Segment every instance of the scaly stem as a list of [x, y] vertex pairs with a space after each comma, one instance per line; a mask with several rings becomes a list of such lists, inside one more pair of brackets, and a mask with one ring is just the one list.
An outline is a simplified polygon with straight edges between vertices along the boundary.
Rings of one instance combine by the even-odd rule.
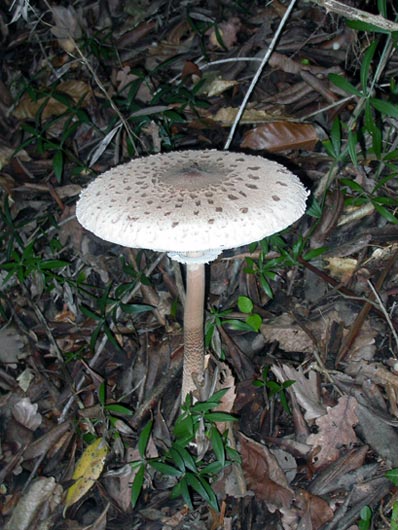
[[200, 394], [198, 387], [203, 384], [204, 376], [204, 305], [205, 283], [205, 264], [188, 264], [186, 266], [186, 295], [184, 313], [184, 358], [182, 388], [182, 401], [183, 403], [188, 393], [192, 392], [194, 398], [198, 399]]

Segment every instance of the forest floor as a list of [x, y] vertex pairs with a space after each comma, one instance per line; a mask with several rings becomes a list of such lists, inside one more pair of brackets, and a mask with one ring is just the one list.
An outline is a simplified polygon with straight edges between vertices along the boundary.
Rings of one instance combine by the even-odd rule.
[[[1, 71], [0, 90], [0, 526], [7, 530], [160, 529], [291, 530], [398, 529], [398, 312], [398, 87], [398, 15], [393, 1], [246, 1], [100, 0], [96, 2], [5, 0], [0, 7]], [[82, 228], [75, 216], [75, 205], [82, 189], [98, 174], [138, 156], [182, 149], [223, 149], [229, 142], [231, 150], [273, 158], [295, 172], [310, 191], [307, 213], [291, 227], [254, 245], [224, 252], [207, 270], [206, 319], [206, 354], [211, 391], [204, 401], [181, 408], [184, 271], [165, 254], [121, 247], [101, 240]], [[241, 105], [280, 24], [282, 31], [244, 109]], [[227, 139], [240, 108], [244, 111], [234, 135]]]

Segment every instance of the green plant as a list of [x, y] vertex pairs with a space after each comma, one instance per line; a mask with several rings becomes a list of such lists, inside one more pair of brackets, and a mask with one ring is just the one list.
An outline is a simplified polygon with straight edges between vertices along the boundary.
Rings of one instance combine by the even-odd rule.
[[122, 349], [112, 329], [111, 322], [117, 321], [117, 310], [130, 314], [136, 314], [153, 310], [152, 306], [143, 304], [125, 303], [122, 300], [122, 296], [125, 292], [125, 289], [120, 289], [120, 285], [116, 290], [114, 297], [111, 293], [113, 284], [109, 284], [103, 291], [99, 297], [93, 296], [94, 302], [97, 306], [96, 311], [84, 304], [80, 304], [80, 308], [83, 314], [97, 322], [97, 324], [91, 335], [90, 342], [90, 347], [93, 352], [100, 333], [104, 333], [113, 346], [119, 350]]
[[52, 281], [56, 278], [62, 278], [55, 274], [54, 271], [65, 267], [70, 264], [66, 261], [58, 259], [44, 259], [36, 253], [34, 246], [34, 240], [19, 251], [15, 248], [11, 250], [9, 258], [6, 262], [0, 264], [0, 269], [7, 271], [7, 274], [3, 281], [3, 284], [7, 283], [11, 277], [15, 275], [19, 282], [23, 283], [27, 279], [31, 277], [35, 273], [39, 274], [43, 280], [46, 288], [52, 289]]
[[360, 519], [358, 523], [359, 530], [367, 530], [371, 528], [372, 520], [372, 511], [369, 506], [364, 506], [360, 511]]
[[214, 332], [217, 327], [226, 325], [237, 331], [258, 332], [262, 323], [262, 319], [260, 315], [253, 312], [254, 305], [250, 298], [243, 296], [239, 296], [238, 301], [238, 307], [241, 313], [247, 315], [244, 321], [237, 318], [229, 318], [232, 312], [232, 309], [222, 310], [221, 311], [216, 308], [211, 308], [209, 317], [206, 321], [205, 330], [205, 347], [210, 347]]
[[[324, 148], [335, 163], [330, 173], [336, 173], [338, 166], [350, 162], [357, 168], [360, 164], [371, 167], [371, 176], [374, 183], [370, 192], [357, 182], [349, 179], [341, 179], [347, 196], [346, 203], [357, 205], [370, 202], [376, 211], [389, 222], [396, 224], [398, 220], [396, 212], [398, 202], [393, 191], [388, 189], [388, 183], [396, 178], [398, 173], [397, 163], [398, 155], [395, 121], [398, 117], [396, 80], [390, 79], [389, 90], [379, 82], [388, 59], [393, 51], [398, 49], [396, 36], [383, 30], [361, 23], [349, 23], [359, 30], [376, 32], [376, 34], [363, 54], [359, 75], [359, 83], [355, 85], [341, 75], [329, 74], [330, 81], [343, 91], [358, 99], [355, 109], [347, 123], [343, 123], [340, 118], [336, 118], [331, 129], [329, 139], [324, 142]], [[381, 13], [386, 11], [386, 1], [382, 0], [378, 4]], [[379, 34], [383, 34], [381, 39]]]
[[[325, 251], [324, 247], [309, 250], [305, 250], [309, 240], [299, 235], [294, 243], [290, 247], [281, 234], [276, 234], [250, 246], [250, 251], [254, 252], [258, 245], [260, 250], [258, 259], [246, 257], [246, 262], [245, 273], [254, 274], [258, 277], [260, 285], [269, 298], [273, 298], [273, 292], [270, 282], [275, 280], [281, 269], [288, 268], [300, 265], [299, 258], [309, 261], [320, 255]], [[268, 257], [271, 253], [272, 257]]]
[[[146, 473], [152, 468], [156, 472], [172, 477], [175, 483], [170, 494], [173, 498], [182, 497], [185, 503], [192, 509], [192, 495], [194, 491], [214, 509], [218, 511], [218, 502], [211, 485], [213, 479], [224, 469], [233, 462], [240, 462], [238, 452], [229, 446], [227, 431], [221, 433], [217, 426], [217, 422], [230, 422], [236, 419], [230, 414], [222, 412], [213, 411], [220, 403], [223, 396], [227, 390], [223, 389], [212, 396], [206, 401], [192, 404], [189, 394], [182, 408], [182, 412], [176, 421], [172, 432], [173, 440], [170, 446], [165, 450], [161, 456], [154, 458], [148, 458], [146, 454], [153, 424], [152, 420], [148, 422], [141, 432], [138, 441], [138, 449], [141, 459], [130, 464], [136, 472], [132, 487], [132, 505], [135, 506], [142, 490]], [[192, 448], [201, 433], [209, 441], [209, 447], [204, 457], [196, 455]]]
[[286, 389], [293, 385], [296, 382], [293, 380], [288, 380], [282, 383], [272, 380], [269, 375], [270, 367], [264, 367], [262, 371], [261, 377], [253, 381], [253, 386], [262, 388], [267, 391], [267, 395], [268, 399], [273, 399], [278, 398], [283, 408], [286, 412], [290, 414], [291, 412], [287, 399], [286, 394]]

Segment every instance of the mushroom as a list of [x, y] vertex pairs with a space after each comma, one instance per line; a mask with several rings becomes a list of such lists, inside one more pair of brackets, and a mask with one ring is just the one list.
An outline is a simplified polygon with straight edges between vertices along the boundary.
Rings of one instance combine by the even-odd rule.
[[82, 193], [76, 208], [77, 220], [87, 229], [101, 238], [127, 247], [166, 251], [170, 258], [186, 265], [186, 298], [184, 312], [184, 351], [182, 400], [192, 391], [194, 399], [201, 398], [200, 392], [204, 379], [204, 341], [203, 336], [205, 273], [205, 264], [213, 260], [224, 250], [252, 243], [286, 228], [303, 215], [308, 193], [297, 177], [279, 163], [257, 156], [214, 150], [188, 150], [138, 158], [109, 170], [95, 179]]

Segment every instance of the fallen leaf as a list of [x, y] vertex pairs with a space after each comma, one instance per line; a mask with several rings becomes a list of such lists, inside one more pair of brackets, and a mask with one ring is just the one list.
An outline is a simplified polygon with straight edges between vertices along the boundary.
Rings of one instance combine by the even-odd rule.
[[316, 418], [325, 414], [326, 410], [320, 401], [320, 397], [318, 381], [318, 375], [313, 370], [308, 373], [308, 378], [304, 375], [301, 368], [297, 369], [297, 370], [287, 365], [280, 366], [272, 365], [272, 371], [278, 379], [282, 383], [288, 380], [295, 380], [294, 384], [288, 388], [288, 392], [292, 392], [295, 396], [299, 404], [305, 411], [304, 416], [307, 421]]
[[[28, 94], [24, 94], [19, 103], [16, 107], [13, 114], [17, 118], [22, 120], [35, 118], [42, 106], [41, 115], [41, 119], [44, 121], [53, 116], [59, 116], [69, 109], [62, 103], [53, 97], [49, 96], [33, 100]], [[83, 106], [88, 103], [89, 96], [91, 93], [91, 88], [86, 82], [77, 80], [70, 80], [58, 84], [55, 90], [60, 93], [68, 95], [75, 104], [79, 102]]]
[[318, 142], [325, 138], [321, 129], [313, 124], [290, 121], [274, 121], [254, 128], [246, 132], [240, 145], [243, 148], [255, 150], [265, 150], [271, 152], [278, 152], [293, 149], [297, 149], [314, 150]]
[[319, 428], [318, 433], [308, 435], [307, 443], [311, 445], [317, 450], [313, 460], [313, 464], [314, 468], [318, 469], [337, 460], [340, 456], [341, 452], [344, 448], [350, 448], [355, 444], [359, 442], [353, 427], [358, 423], [358, 418], [356, 414], [357, 402], [355, 398], [351, 397], [343, 396], [339, 400], [336, 406], [329, 408], [326, 414], [316, 419], [315, 422]]
[[65, 503], [65, 510], [75, 503], [89, 491], [102, 472], [108, 451], [108, 446], [103, 438], [98, 438], [84, 450], [82, 455], [77, 463], [74, 471], [72, 477], [76, 482], [68, 488]]
[[242, 464], [243, 471], [247, 481], [248, 486], [256, 495], [267, 503], [269, 509], [280, 508], [289, 508], [294, 498], [294, 492], [289, 486], [286, 477], [274, 455], [270, 452], [266, 446], [260, 444], [240, 433]]
[[4, 527], [4, 530], [31, 530], [36, 527], [37, 520], [41, 520], [44, 525], [44, 519], [49, 512], [53, 512], [60, 503], [62, 494], [62, 487], [57, 483], [53, 477], [46, 478], [42, 477], [32, 482], [27, 491], [20, 499], [13, 510], [12, 516]]
[[241, 27], [241, 20], [237, 17], [232, 17], [227, 21], [222, 22], [215, 27], [208, 31], [207, 34], [209, 37], [209, 42], [213, 47], [222, 49], [225, 48], [229, 50], [236, 44], [237, 40], [237, 34]]
[[42, 416], [37, 412], [38, 408], [38, 403], [32, 404], [29, 398], [27, 397], [21, 399], [14, 405], [12, 410], [12, 414], [15, 420], [22, 425], [32, 431], [36, 430], [40, 425], [42, 421]]

